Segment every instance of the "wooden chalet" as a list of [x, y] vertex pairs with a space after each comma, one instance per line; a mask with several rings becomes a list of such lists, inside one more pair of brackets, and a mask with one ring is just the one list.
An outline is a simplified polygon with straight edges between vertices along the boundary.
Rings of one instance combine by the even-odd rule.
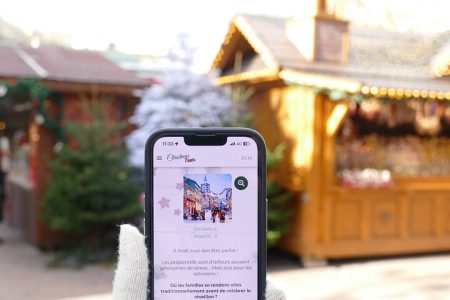
[[[134, 90], [147, 87], [149, 82], [121, 68], [106, 58], [101, 53], [89, 51], [78, 51], [57, 46], [43, 46], [36, 48], [6, 43], [0, 45], [0, 80], [2, 91], [13, 94], [12, 99], [0, 98], [1, 109], [0, 114], [0, 135], [9, 141], [9, 153], [5, 153], [5, 148], [2, 154], [9, 161], [6, 179], [6, 201], [4, 205], [5, 220], [14, 227], [20, 230], [25, 238], [41, 247], [52, 245], [57, 239], [57, 235], [45, 228], [39, 216], [40, 204], [47, 190], [50, 180], [49, 163], [55, 154], [65, 141], [61, 130], [65, 122], [85, 120], [85, 115], [80, 104], [82, 99], [86, 100], [107, 98], [111, 101], [108, 108], [108, 114], [111, 121], [127, 120], [133, 112], [138, 100], [133, 94]], [[39, 91], [49, 91], [41, 96]], [[9, 105], [3, 105], [6, 101], [10, 101]]]
[[313, 14], [288, 19], [240, 14], [232, 20], [222, 45], [211, 67], [219, 72], [218, 84], [252, 88], [254, 92], [248, 101], [257, 129], [261, 132], [270, 149], [281, 143], [287, 146], [283, 160], [275, 175], [280, 183], [295, 193], [294, 210], [290, 233], [281, 243], [282, 247], [306, 260], [379, 255], [387, 255], [450, 250], [450, 101], [450, 33], [427, 37], [359, 28], [329, 12], [324, 1], [317, 1], [318, 5]]

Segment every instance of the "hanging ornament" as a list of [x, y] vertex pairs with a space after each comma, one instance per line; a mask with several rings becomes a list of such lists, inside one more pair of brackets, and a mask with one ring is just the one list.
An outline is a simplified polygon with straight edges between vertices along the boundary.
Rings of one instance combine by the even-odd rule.
[[0, 98], [5, 96], [7, 94], [8, 90], [7, 86], [1, 82], [0, 83]]
[[363, 101], [362, 100], [361, 107], [361, 111], [365, 118], [367, 120], [371, 122], [375, 122], [378, 120], [380, 111], [380, 107], [381, 105], [379, 100], [374, 98]]
[[36, 124], [40, 125], [44, 124], [45, 120], [44, 116], [41, 114], [36, 114], [35, 116], [35, 120]]
[[63, 142], [60, 141], [58, 142], [54, 145], [53, 150], [55, 153], [59, 153], [63, 148], [64, 146]]
[[440, 118], [437, 113], [436, 105], [433, 103], [422, 103], [422, 104], [416, 113], [415, 126], [417, 132], [421, 135], [427, 135], [434, 136], [439, 134], [441, 130], [441, 125]]

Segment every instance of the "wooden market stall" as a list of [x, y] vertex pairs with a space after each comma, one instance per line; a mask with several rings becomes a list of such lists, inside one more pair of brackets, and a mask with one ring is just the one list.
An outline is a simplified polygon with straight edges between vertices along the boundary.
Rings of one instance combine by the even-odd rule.
[[[211, 69], [219, 69], [221, 76], [216, 80], [220, 84], [250, 88], [253, 92], [248, 102], [255, 121], [256, 128], [261, 132], [270, 149], [283, 142], [287, 147], [276, 175], [278, 182], [295, 193], [294, 210], [290, 232], [282, 241], [281, 246], [306, 260], [363, 256], [387, 255], [450, 250], [450, 105], [450, 79], [439, 70], [448, 69], [450, 53], [442, 54], [450, 43], [449, 36], [427, 37], [361, 29], [341, 20], [327, 8], [326, 1], [318, 1], [315, 13], [309, 17], [285, 19], [248, 15], [237, 15], [232, 21], [221, 48]], [[436, 64], [436, 57], [444, 57], [441, 64]]]
[[133, 95], [133, 91], [148, 86], [148, 82], [124, 70], [98, 53], [89, 51], [78, 51], [57, 46], [43, 46], [36, 48], [9, 44], [0, 46], [0, 80], [7, 93], [1, 100], [0, 123], [2, 125], [1, 136], [6, 137], [9, 144], [9, 168], [6, 181], [6, 199], [4, 210], [6, 221], [21, 232], [24, 238], [41, 247], [53, 246], [61, 236], [45, 227], [40, 216], [41, 202], [51, 182], [49, 165], [56, 153], [67, 141], [63, 126], [69, 121], [84, 121], [86, 116], [81, 107], [82, 100], [90, 101], [109, 98], [108, 115], [111, 121], [116, 122], [128, 119], [137, 103], [137, 98]]

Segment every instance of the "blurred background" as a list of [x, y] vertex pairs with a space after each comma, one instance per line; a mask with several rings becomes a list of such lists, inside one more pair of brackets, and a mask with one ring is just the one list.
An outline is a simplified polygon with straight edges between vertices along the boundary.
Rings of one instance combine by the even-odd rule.
[[447, 299], [450, 292], [450, 23], [448, 1], [327, 0], [163, 1], [0, 1], [0, 299], [110, 299], [116, 258], [118, 226], [121, 222], [142, 225], [144, 143], [151, 132], [159, 128], [195, 126], [245, 126], [257, 129], [264, 137], [268, 146], [269, 250], [269, 278], [292, 299]]

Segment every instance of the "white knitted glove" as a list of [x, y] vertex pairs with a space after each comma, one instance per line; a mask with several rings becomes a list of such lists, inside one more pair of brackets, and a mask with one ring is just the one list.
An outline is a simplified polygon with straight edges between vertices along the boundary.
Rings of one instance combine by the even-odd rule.
[[[137, 228], [131, 225], [120, 225], [119, 248], [119, 260], [113, 284], [113, 289], [112, 300], [145, 300], [147, 294], [148, 264], [148, 260], [144, 237]], [[266, 300], [284, 300], [285, 296], [283, 292], [274, 287], [268, 282], [266, 290]]]

